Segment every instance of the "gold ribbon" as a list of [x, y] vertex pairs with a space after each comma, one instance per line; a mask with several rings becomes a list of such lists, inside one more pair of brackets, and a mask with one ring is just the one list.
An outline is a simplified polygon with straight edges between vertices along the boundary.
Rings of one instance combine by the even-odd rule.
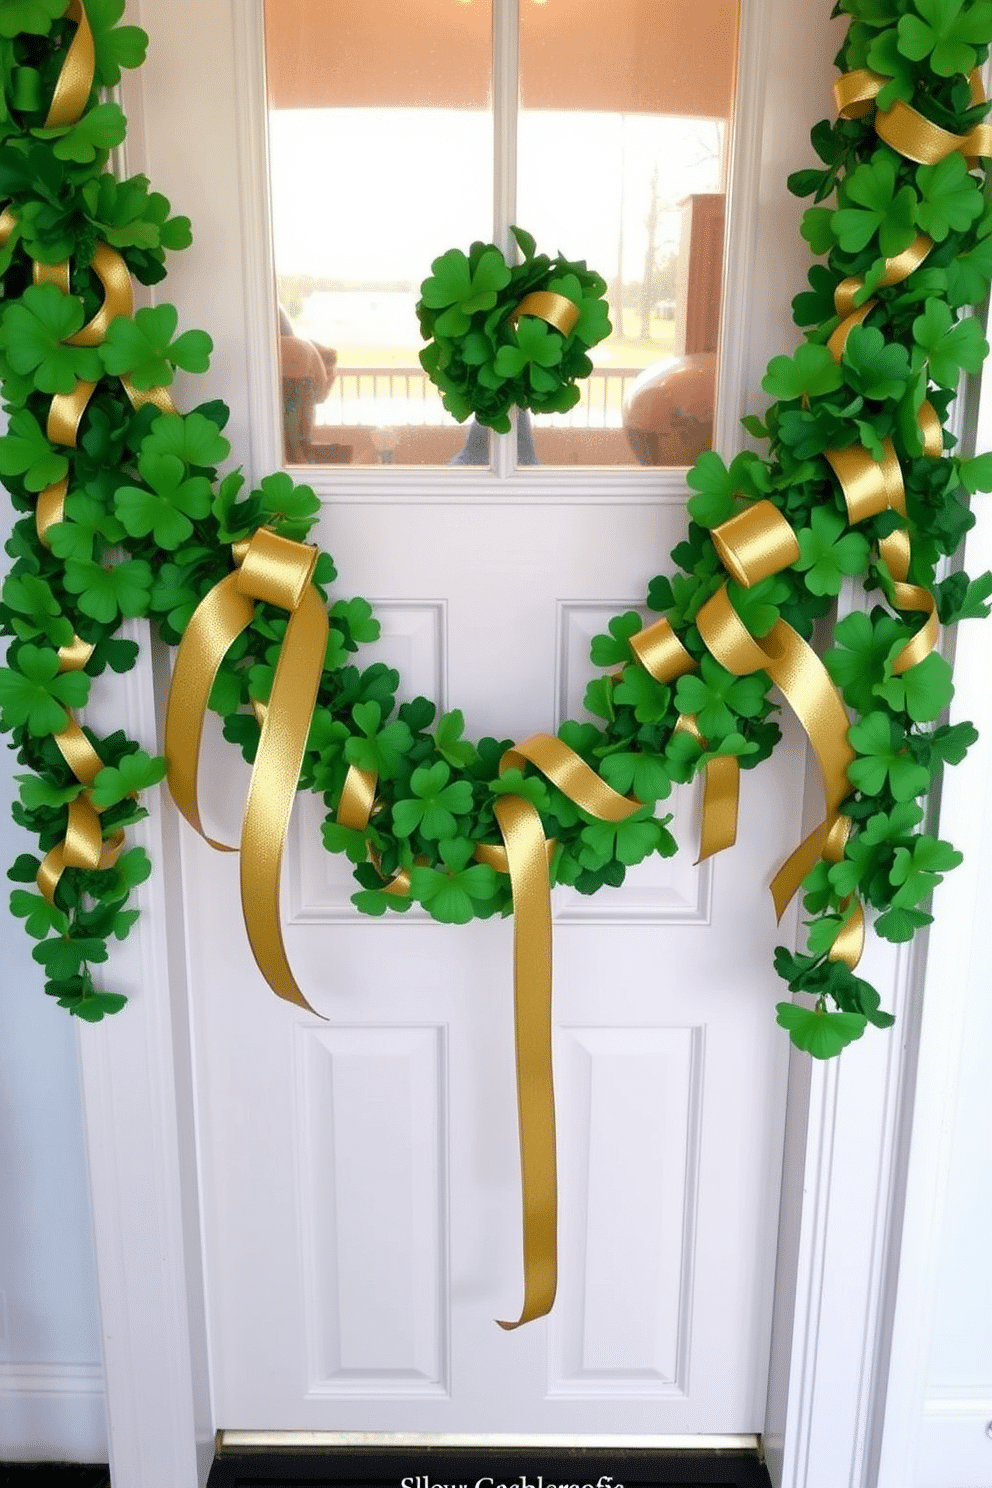
[[283, 940], [279, 902], [282, 853], [322, 672], [328, 634], [327, 608], [311, 580], [319, 550], [260, 529], [234, 553], [239, 566], [208, 593], [192, 616], [177, 652], [167, 711], [165, 737], [169, 787], [178, 808], [190, 824], [216, 849], [233, 850], [209, 837], [202, 827], [197, 791], [197, 777], [203, 722], [214, 680], [229, 646], [252, 620], [256, 602], [268, 603], [290, 613], [262, 726], [245, 807], [241, 837], [241, 899], [252, 953], [265, 979], [277, 996], [313, 1012], [290, 970]]
[[77, 29], [62, 65], [44, 127], [51, 128], [71, 126], [79, 120], [85, 108], [92, 90], [95, 73], [95, 54], [93, 38], [87, 15], [80, 0], [71, 0], [65, 12], [66, 17], [76, 22]]
[[[888, 109], [875, 111], [875, 129], [880, 138], [899, 153], [918, 164], [934, 164], [956, 152], [961, 152], [969, 163], [992, 154], [992, 125], [979, 124], [963, 135], [956, 134], [933, 123], [904, 101], [897, 99]], [[863, 118], [875, 109], [877, 96], [890, 80], [866, 69], [857, 69], [843, 76], [835, 82], [833, 89], [838, 112], [847, 119]], [[975, 71], [968, 75], [972, 107], [986, 101], [979, 73]]]
[[514, 323], [522, 316], [527, 315], [542, 319], [558, 330], [566, 337], [571, 333], [580, 316], [580, 307], [567, 297], [551, 291], [534, 291], [524, 296], [510, 317]]

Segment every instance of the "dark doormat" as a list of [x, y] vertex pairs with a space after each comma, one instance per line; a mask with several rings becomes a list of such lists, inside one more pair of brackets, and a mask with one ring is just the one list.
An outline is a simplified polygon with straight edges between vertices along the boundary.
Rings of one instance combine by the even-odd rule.
[[772, 1488], [767, 1471], [755, 1452], [555, 1448], [393, 1448], [222, 1451], [214, 1461], [206, 1488], [349, 1488]]
[[0, 1488], [111, 1488], [111, 1481], [107, 1465], [44, 1462], [26, 1463], [0, 1462]]

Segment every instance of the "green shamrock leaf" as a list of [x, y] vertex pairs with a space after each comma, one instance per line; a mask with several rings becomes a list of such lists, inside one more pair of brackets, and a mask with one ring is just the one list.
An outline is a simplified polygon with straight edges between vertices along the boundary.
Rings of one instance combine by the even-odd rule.
[[464, 731], [465, 723], [463, 712], [456, 709], [441, 715], [438, 719], [435, 731], [435, 747], [445, 760], [457, 769], [463, 768], [473, 762], [477, 754], [475, 746], [461, 737]]
[[69, 560], [65, 567], [65, 586], [79, 597], [79, 609], [85, 614], [105, 624], [115, 623], [119, 615], [134, 617], [147, 614], [153, 575], [149, 566], [144, 560], [128, 560], [109, 567], [91, 561]]
[[927, 299], [922, 315], [913, 321], [913, 334], [917, 347], [917, 365], [927, 362], [930, 378], [942, 387], [953, 389], [957, 387], [961, 370], [977, 374], [989, 350], [978, 320], [971, 317], [954, 322], [950, 308], [939, 299]]
[[429, 767], [421, 767], [413, 771], [410, 781], [413, 798], [396, 800], [393, 809], [393, 826], [399, 835], [409, 837], [418, 828], [425, 838], [433, 840], [455, 836], [457, 832], [456, 816], [463, 816], [472, 811], [473, 795], [471, 783], [464, 780], [449, 783], [451, 772], [448, 765], [442, 760]]
[[985, 224], [985, 233], [970, 250], [957, 254], [945, 267], [948, 300], [953, 309], [982, 303], [992, 280], [992, 238]]
[[[612, 858], [628, 867], [640, 862], [658, 849], [667, 849], [673, 841], [664, 824], [653, 816], [653, 806], [648, 804], [621, 822], [595, 822], [583, 827], [581, 834], [582, 846], [578, 854], [579, 862], [585, 868], [598, 869]], [[670, 855], [669, 851], [663, 851], [664, 856]]]
[[189, 476], [183, 460], [175, 454], [142, 453], [138, 463], [139, 474], [150, 489], [126, 485], [119, 487], [114, 496], [115, 512], [128, 533], [136, 538], [152, 535], [157, 546], [171, 551], [181, 546], [193, 533], [192, 519], [203, 519], [210, 513], [213, 489], [205, 476]]
[[790, 586], [780, 578], [774, 576], [746, 588], [733, 581], [728, 581], [728, 596], [736, 612], [750, 633], [759, 638], [768, 634], [780, 617], [780, 606], [789, 600], [791, 593]]
[[699, 525], [708, 528], [716, 527], [733, 515], [738, 508], [737, 495], [752, 499], [767, 492], [769, 485], [767, 469], [758, 456], [749, 451], [742, 452], [735, 457], [728, 468], [716, 451], [707, 451], [700, 455], [692, 469], [687, 473], [686, 482], [698, 494], [690, 498], [688, 505], [689, 514]]
[[72, 492], [65, 501], [64, 520], [49, 527], [47, 535], [52, 552], [64, 561], [73, 558], [85, 561], [93, 558], [95, 542], [100, 538], [103, 543], [116, 544], [124, 537], [126, 529], [98, 499], [80, 492]]
[[[357, 650], [359, 645], [377, 640], [380, 634], [380, 623], [374, 614], [368, 601], [358, 597], [348, 600], [337, 600], [330, 609], [333, 630], [340, 628], [343, 632], [343, 644], [346, 651], [352, 652]], [[305, 491], [309, 488], [300, 488]]]
[[846, 382], [864, 397], [878, 401], [901, 398], [911, 375], [909, 356], [905, 348], [898, 342], [886, 342], [882, 332], [873, 327], [855, 326], [847, 338], [842, 358]]
[[516, 329], [516, 344], [500, 346], [494, 362], [496, 374], [502, 378], [515, 378], [528, 369], [531, 385], [536, 391], [546, 391], [556, 386], [559, 380], [545, 369], [560, 364], [562, 356], [562, 339], [560, 334], [543, 321], [531, 316], [523, 316]]
[[918, 71], [900, 50], [898, 32], [892, 25], [876, 35], [866, 54], [866, 64], [868, 68], [889, 80], [881, 90], [876, 100], [876, 108], [883, 110], [889, 109], [897, 98], [911, 104], [915, 91]]
[[635, 752], [608, 755], [601, 762], [599, 772], [611, 787], [621, 795], [632, 795], [637, 800], [646, 804], [652, 804], [658, 800], [667, 798], [671, 790], [672, 780], [663, 760], [654, 754]]
[[93, 37], [95, 56], [97, 81], [105, 87], [112, 87], [120, 82], [121, 68], [134, 69], [144, 63], [148, 40], [144, 31], [135, 26], [121, 26], [117, 24], [124, 12], [126, 0], [86, 0], [86, 11]]
[[99, 809], [107, 808], [160, 782], [167, 774], [168, 762], [164, 756], [152, 757], [140, 750], [123, 756], [115, 767], [108, 766], [99, 771], [91, 789], [93, 805]]
[[821, 596], [838, 594], [845, 576], [863, 572], [867, 565], [869, 550], [868, 542], [860, 533], [845, 531], [847, 525], [843, 516], [827, 507], [815, 507], [810, 514], [810, 527], [798, 531], [796, 535], [800, 548], [800, 557], [794, 566], [805, 574], [805, 583], [811, 592]]
[[20, 409], [10, 417], [7, 433], [0, 439], [0, 475], [22, 475], [27, 490], [37, 492], [61, 480], [68, 470], [68, 459], [64, 454], [53, 448], [37, 421], [28, 409]]
[[56, 981], [76, 976], [87, 963], [99, 963], [108, 959], [105, 940], [94, 938], [72, 938], [60, 936], [42, 942], [34, 948], [32, 954], [34, 959], [44, 966], [48, 976]]
[[0, 9], [0, 36], [11, 38], [23, 33], [45, 36], [51, 30], [53, 22], [65, 13], [65, 5], [56, 0], [5, 0]]
[[789, 401], [828, 394], [841, 386], [843, 379], [840, 368], [827, 347], [809, 343], [802, 343], [791, 358], [785, 355], [772, 358], [762, 382], [762, 389], [774, 398]]
[[855, 787], [867, 795], [878, 795], [888, 786], [897, 801], [908, 801], [927, 790], [930, 782], [929, 770], [916, 763], [908, 751], [906, 734], [899, 724], [886, 713], [877, 710], [868, 714], [849, 730], [848, 738], [858, 757], [848, 766], [848, 775]]
[[877, 235], [879, 250], [883, 257], [894, 257], [903, 251], [917, 236], [915, 213], [917, 197], [911, 186], [905, 185], [896, 190], [899, 159], [893, 151], [883, 147], [875, 152], [870, 161], [862, 162], [845, 181], [841, 190], [841, 200], [856, 204], [839, 208], [832, 214], [831, 227], [845, 253], [860, 253]]
[[3, 586], [3, 601], [19, 618], [13, 620], [13, 627], [22, 639], [31, 639], [42, 634], [54, 648], [71, 644], [74, 632], [71, 622], [63, 615], [60, 605], [46, 580], [28, 573], [17, 576], [8, 575]]
[[525, 776], [520, 769], [509, 769], [495, 779], [488, 782], [489, 789], [494, 796], [514, 795], [530, 801], [539, 811], [548, 812], [551, 808], [549, 788], [538, 775]]
[[945, 874], [963, 861], [963, 855], [949, 843], [926, 835], [919, 835], [910, 846], [897, 847], [890, 873], [891, 882], [898, 887], [892, 904], [898, 908], [912, 908], [930, 896]]
[[150, 430], [141, 443], [141, 454], [168, 455], [179, 459], [186, 465], [212, 468], [228, 457], [231, 448], [229, 441], [222, 437], [216, 423], [195, 411], [184, 416], [173, 414], [162, 415], [153, 422]]
[[290, 541], [301, 541], [313, 525], [320, 508], [319, 498], [309, 486], [295, 484], [287, 473], [280, 471], [263, 478], [258, 489], [252, 492], [252, 496], [259, 499], [263, 523]]
[[95, 161], [98, 155], [115, 148], [124, 140], [127, 129], [126, 120], [119, 106], [111, 102], [103, 102], [88, 109], [74, 125], [36, 129], [31, 132], [39, 138], [53, 141], [53, 153], [57, 159], [78, 164], [89, 164]]
[[416, 864], [410, 869], [411, 893], [427, 910], [431, 917], [442, 923], [465, 924], [478, 915], [480, 905], [486, 905], [497, 893], [499, 881], [495, 870], [485, 864], [470, 862], [476, 845], [465, 838], [452, 838], [439, 842], [439, 853], [448, 872]]
[[913, 0], [918, 16], [909, 13], [901, 17], [898, 24], [899, 46], [905, 56], [917, 62], [929, 57], [931, 67], [938, 76], [947, 77], [970, 72], [978, 63], [978, 48], [985, 46], [992, 37], [992, 5], [980, 0], [965, 5], [965, 0]]
[[25, 920], [25, 929], [32, 938], [42, 940], [52, 934], [65, 935], [69, 927], [68, 917], [63, 911], [50, 904], [41, 894], [16, 889], [10, 896], [10, 911], [14, 916]]
[[14, 776], [19, 783], [19, 797], [22, 803], [31, 812], [39, 807], [61, 807], [77, 797], [85, 787], [78, 781], [68, 786], [62, 787], [56, 785], [46, 778], [32, 774]]
[[377, 774], [384, 779], [391, 779], [402, 770], [404, 755], [412, 748], [413, 739], [407, 724], [397, 720], [381, 728], [382, 708], [378, 702], [371, 700], [354, 705], [351, 715], [364, 737], [350, 736], [345, 743], [345, 756], [349, 764], [357, 765], [361, 769]]
[[917, 172], [917, 182], [921, 198], [917, 207], [917, 221], [924, 232], [936, 242], [942, 242], [952, 231], [962, 233], [983, 213], [983, 201], [981, 189], [969, 172], [964, 158], [958, 151], [935, 164], [921, 166]]
[[954, 693], [951, 665], [935, 651], [922, 661], [896, 676], [892, 676], [875, 687], [875, 693], [897, 711], [906, 712], [916, 722], [933, 721], [947, 707]]
[[864, 1015], [848, 1012], [828, 1012], [819, 1002], [814, 1010], [791, 1003], [782, 1003], [777, 1006], [777, 1023], [789, 1032], [790, 1041], [799, 1049], [819, 1059], [834, 1058], [844, 1047], [861, 1037], [867, 1024], [867, 1019]]
[[860, 713], [869, 713], [876, 705], [876, 688], [886, 680], [886, 665], [910, 637], [911, 633], [905, 625], [879, 609], [870, 617], [859, 611], [854, 611], [835, 624], [834, 638], [840, 645], [824, 653], [824, 664], [832, 679], [842, 690], [849, 705]]
[[816, 206], [808, 209], [804, 214], [801, 226], [801, 236], [808, 242], [812, 252], [818, 255], [828, 254], [836, 245], [836, 237], [832, 227], [833, 211], [829, 208]]
[[590, 655], [593, 664], [600, 667], [609, 667], [628, 662], [633, 658], [628, 639], [643, 629], [643, 619], [637, 611], [627, 611], [621, 615], [612, 618], [608, 625], [609, 635], [597, 635], [591, 640]]
[[472, 315], [479, 311], [489, 311], [495, 306], [498, 292], [510, 282], [510, 271], [499, 249], [493, 246], [483, 251], [473, 271], [466, 254], [457, 249], [450, 250], [432, 262], [432, 277], [424, 281], [421, 287], [422, 304], [429, 309], [442, 310], [434, 325], [434, 332], [441, 336], [460, 336], [469, 330]]
[[877, 918], [874, 924], [874, 930], [880, 937], [895, 943], [907, 942], [914, 936], [917, 930], [932, 922], [933, 918], [931, 914], [909, 907], [892, 906]]
[[74, 392], [77, 378], [96, 382], [101, 375], [102, 369], [99, 355], [94, 348], [68, 346], [63, 343], [83, 326], [84, 310], [81, 300], [71, 295], [64, 295], [55, 284], [29, 285], [19, 300], [8, 305], [0, 323], [0, 343], [13, 370], [31, 378], [40, 391], [52, 394]]
[[129, 375], [134, 386], [141, 390], [151, 390], [159, 386], [168, 387], [173, 381], [173, 368], [177, 366], [188, 372], [205, 372], [214, 343], [204, 331], [190, 330], [173, 339], [178, 322], [178, 313], [173, 305], [164, 304], [156, 307], [139, 309], [133, 319], [118, 315], [109, 325], [105, 342], [99, 347], [99, 355], [107, 372], [114, 376]]
[[636, 719], [642, 723], [657, 723], [664, 719], [671, 701], [671, 689], [658, 681], [639, 664], [630, 664], [624, 670], [621, 680], [614, 689], [614, 702], [633, 707]]
[[67, 709], [84, 707], [89, 695], [90, 678], [82, 671], [59, 672], [60, 663], [58, 653], [51, 649], [24, 644], [17, 653], [16, 668], [0, 668], [0, 708], [2, 712], [4, 730], [24, 726], [31, 734], [39, 736], [61, 733], [68, 723]]
[[701, 674], [687, 674], [679, 678], [676, 687], [676, 706], [680, 712], [695, 716], [698, 729], [708, 741], [737, 732], [735, 714], [747, 718], [755, 718], [761, 712], [770, 683], [764, 672], [744, 677], [736, 677], [707, 654], [701, 660]]

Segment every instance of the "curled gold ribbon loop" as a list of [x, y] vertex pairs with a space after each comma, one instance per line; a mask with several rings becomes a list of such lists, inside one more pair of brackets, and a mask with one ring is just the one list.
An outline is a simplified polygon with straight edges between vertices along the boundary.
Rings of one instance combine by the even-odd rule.
[[373, 806], [378, 777], [374, 772], [365, 771], [352, 764], [348, 770], [336, 816], [337, 823], [352, 830], [363, 831], [368, 824]]
[[665, 684], [697, 668], [697, 663], [678, 638], [667, 619], [662, 618], [643, 629], [630, 638], [629, 644], [640, 662], [657, 681]]
[[833, 83], [833, 91], [837, 111], [844, 117], [852, 120], [864, 117], [874, 110], [877, 96], [889, 80], [867, 69], [856, 69], [842, 76]]
[[843, 450], [826, 450], [824, 455], [838, 479], [847, 508], [850, 523], [855, 525], [890, 508], [905, 516], [905, 496], [901, 469], [891, 438], [882, 442], [884, 457], [880, 463], [862, 445], [853, 445]]
[[317, 551], [261, 528], [251, 539], [241, 566], [211, 590], [193, 614], [177, 653], [166, 718], [165, 740], [171, 794], [184, 817], [212, 846], [229, 851], [204, 833], [198, 804], [197, 775], [204, 716], [215, 677], [228, 648], [253, 617], [256, 600], [289, 609], [289, 619], [262, 728], [248, 792], [241, 837], [241, 896], [247, 932], [255, 960], [274, 993], [313, 1012], [290, 971], [282, 935], [278, 896], [282, 853], [322, 671], [328, 632], [327, 610], [311, 579]]
[[978, 125], [966, 135], [957, 135], [933, 123], [904, 101], [897, 99], [890, 108], [876, 113], [875, 128], [880, 138], [905, 157], [919, 164], [934, 165], [959, 150], [968, 160], [992, 154], [992, 132], [988, 125]]
[[[106, 332], [111, 322], [118, 316], [132, 317], [133, 311], [133, 294], [130, 275], [122, 256], [103, 242], [97, 245], [90, 267], [103, 285], [105, 296], [100, 308], [88, 323], [68, 339], [68, 344], [87, 347], [99, 346], [106, 338]], [[68, 273], [64, 291], [68, 293]]]
[[712, 530], [711, 537], [723, 565], [737, 583], [747, 588], [795, 563], [800, 558], [800, 548], [792, 527], [771, 502], [762, 500]]
[[92, 33], [86, 12], [79, 0], [71, 0], [64, 15], [76, 22], [77, 29], [60, 71], [50, 108], [44, 125], [48, 128], [69, 126], [78, 122], [88, 102], [95, 75], [95, 51]]
[[852, 788], [846, 770], [855, 757], [847, 738], [849, 722], [841, 697], [817, 654], [787, 622], [779, 620], [761, 644], [755, 641], [735, 612], [724, 585], [699, 612], [696, 623], [715, 660], [737, 676], [763, 671], [769, 675], [795, 713], [816, 755], [823, 785], [826, 813], [824, 822], [777, 873], [772, 889], [779, 917], [809, 869], [815, 864], [834, 829], [839, 807]]
[[580, 307], [567, 297], [551, 291], [534, 291], [524, 296], [512, 314], [511, 320], [515, 322], [524, 314], [545, 320], [567, 338], [580, 318]]

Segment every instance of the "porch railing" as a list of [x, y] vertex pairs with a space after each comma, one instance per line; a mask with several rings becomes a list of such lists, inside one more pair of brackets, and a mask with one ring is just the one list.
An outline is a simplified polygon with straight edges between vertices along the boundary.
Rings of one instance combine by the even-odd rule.
[[[439, 391], [421, 370], [379, 366], [338, 369], [328, 397], [316, 409], [315, 423], [319, 427], [351, 426], [390, 427], [451, 425], [452, 419], [443, 407]], [[566, 414], [543, 415], [536, 419], [538, 426], [593, 429], [622, 428], [622, 400], [641, 369], [597, 369], [579, 383], [581, 400]]]

